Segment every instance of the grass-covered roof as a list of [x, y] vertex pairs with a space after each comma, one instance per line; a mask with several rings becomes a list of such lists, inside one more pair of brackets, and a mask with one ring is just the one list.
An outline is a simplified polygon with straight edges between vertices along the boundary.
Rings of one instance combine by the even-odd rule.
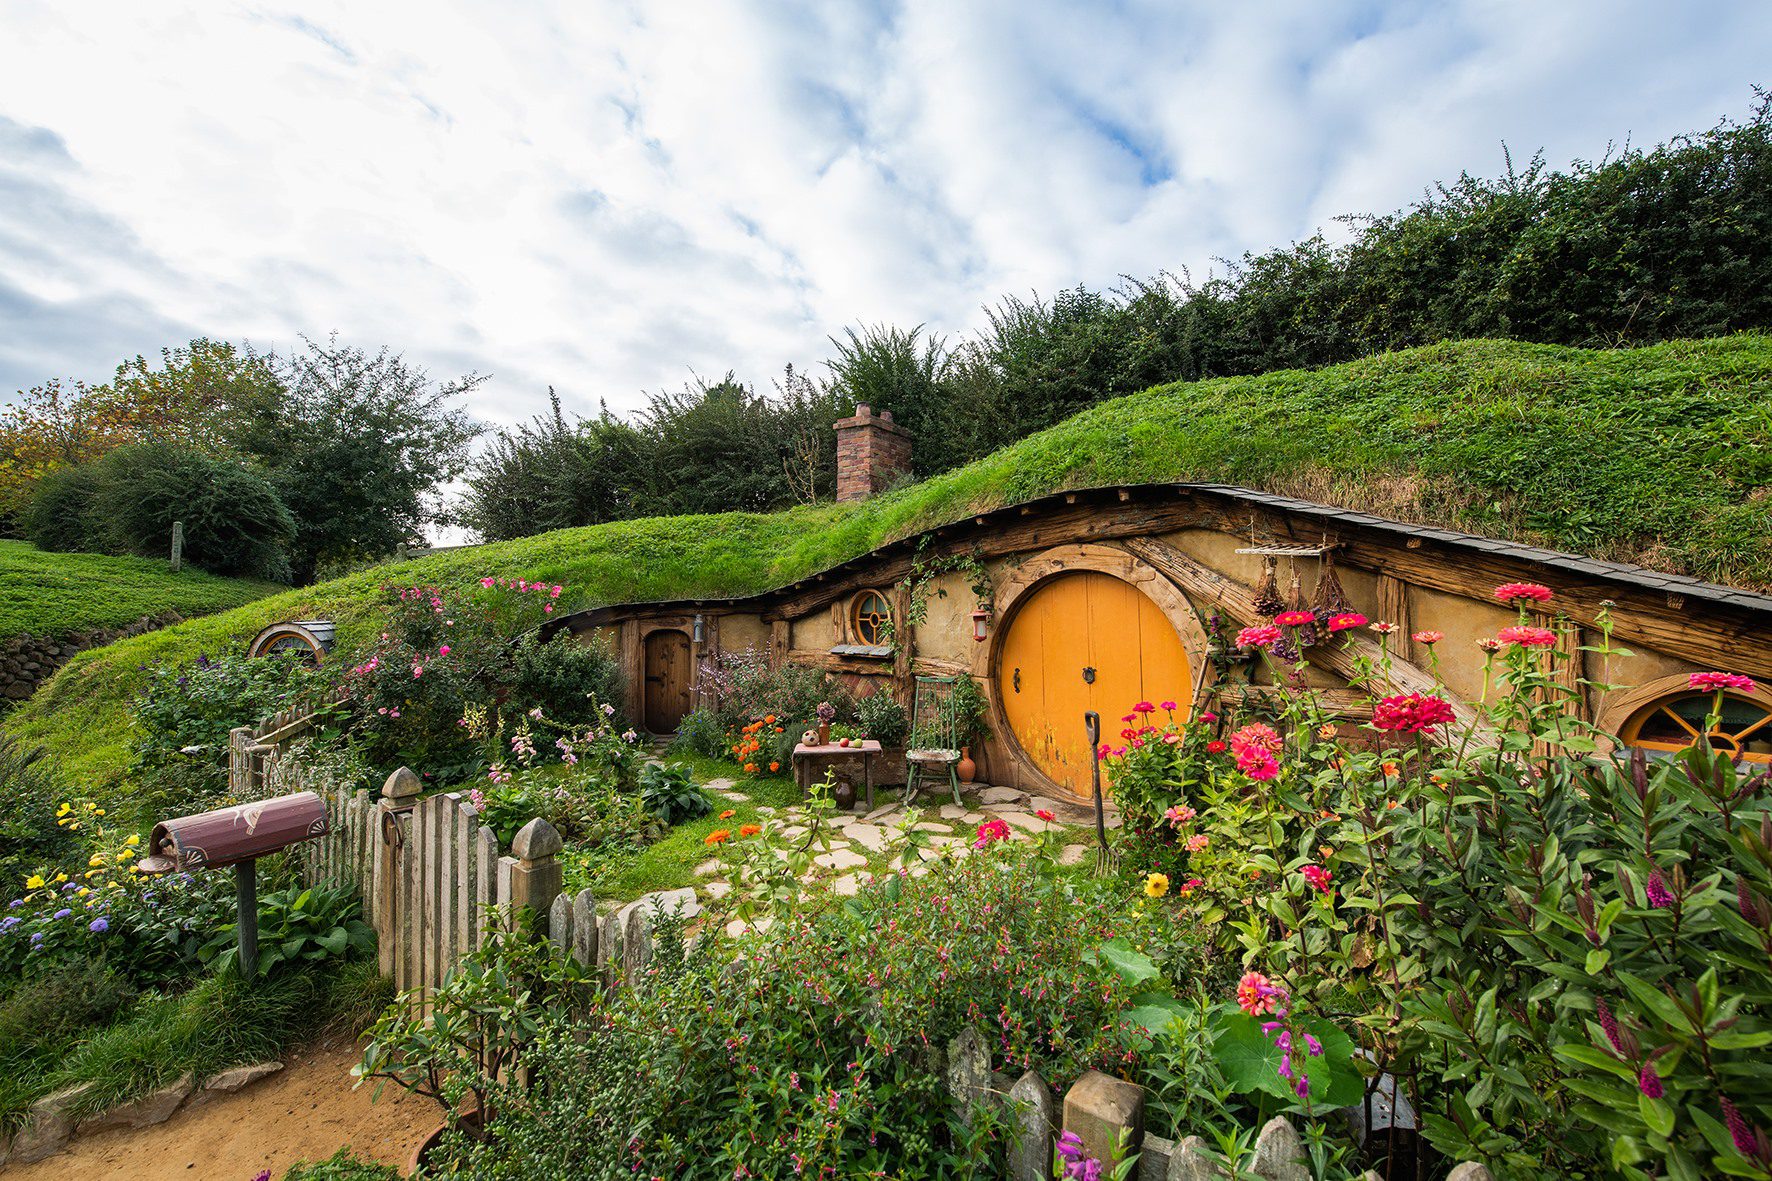
[[1772, 336], [1745, 335], [1627, 350], [1582, 350], [1499, 341], [1473, 341], [1418, 348], [1328, 368], [1174, 384], [1109, 401], [969, 465], [863, 503], [762, 513], [629, 520], [437, 554], [258, 600], [242, 607], [81, 655], [6, 722], [6, 730], [48, 747], [96, 790], [126, 764], [129, 700], [141, 682], [138, 665], [192, 659], [248, 638], [268, 623], [291, 618], [333, 617], [346, 648], [372, 624], [378, 588], [387, 581], [438, 583], [498, 574], [563, 583], [567, 609], [638, 600], [741, 595], [765, 590], [862, 554], [886, 542], [985, 510], [1070, 488], [1174, 480], [1230, 484], [1621, 561], [1753, 589], [1772, 589]]

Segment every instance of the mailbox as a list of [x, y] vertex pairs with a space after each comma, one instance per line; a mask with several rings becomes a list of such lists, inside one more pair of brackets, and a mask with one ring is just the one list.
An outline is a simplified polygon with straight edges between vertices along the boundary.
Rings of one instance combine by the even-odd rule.
[[223, 867], [246, 862], [331, 831], [324, 800], [314, 792], [299, 793], [160, 822], [153, 828], [149, 842], [149, 855], [142, 860], [140, 870], [150, 873]]

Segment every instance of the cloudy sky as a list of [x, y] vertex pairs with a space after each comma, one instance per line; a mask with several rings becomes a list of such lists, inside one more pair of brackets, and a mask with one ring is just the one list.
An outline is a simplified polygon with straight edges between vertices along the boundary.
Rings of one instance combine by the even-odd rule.
[[632, 408], [644, 393], [731, 369], [764, 388], [785, 362], [817, 367], [844, 325], [883, 321], [965, 331], [996, 296], [1190, 267], [1305, 236], [1345, 212], [1395, 209], [1435, 179], [1502, 168], [1501, 143], [1561, 165], [1627, 139], [1645, 145], [1749, 109], [1752, 83], [1772, 83], [1772, 4], [1643, 2], [1212, 3], [913, 0], [905, 4], [554, 1], [180, 4], [167, 0], [0, 0], [0, 398], [51, 375], [104, 379], [122, 357], [206, 335], [282, 347], [303, 332], [402, 349], [441, 377], [471, 369], [493, 374], [472, 407], [485, 420], [508, 421], [538, 409], [551, 382], [573, 408]]

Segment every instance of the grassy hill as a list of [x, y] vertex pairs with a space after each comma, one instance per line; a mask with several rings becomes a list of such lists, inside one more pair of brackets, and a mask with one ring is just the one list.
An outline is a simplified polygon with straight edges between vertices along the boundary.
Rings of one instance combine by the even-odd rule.
[[1772, 588], [1772, 336], [1744, 335], [1620, 351], [1595, 351], [1492, 341], [1461, 342], [1388, 354], [1336, 367], [1164, 386], [1105, 403], [968, 466], [865, 503], [758, 514], [642, 519], [451, 551], [258, 600], [240, 608], [80, 655], [4, 725], [23, 739], [44, 743], [96, 791], [126, 763], [129, 699], [141, 680], [137, 666], [217, 651], [282, 618], [332, 616], [346, 648], [371, 626], [375, 590], [385, 581], [440, 583], [497, 574], [563, 583], [567, 609], [641, 599], [750, 593], [792, 580], [918, 530], [1049, 492], [1112, 483], [1167, 480], [1224, 482], [1645, 565], [1751, 588]]
[[190, 569], [173, 574], [165, 561], [91, 554], [63, 554], [42, 552], [27, 542], [0, 540], [0, 640], [24, 633], [59, 636], [82, 630], [121, 627], [145, 616], [174, 611], [188, 618], [230, 609], [285, 589], [278, 584], [220, 577]]

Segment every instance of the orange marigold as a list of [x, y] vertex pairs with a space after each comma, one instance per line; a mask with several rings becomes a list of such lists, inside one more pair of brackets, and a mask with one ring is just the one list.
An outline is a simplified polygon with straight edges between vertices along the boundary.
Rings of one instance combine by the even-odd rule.
[[772, 761], [769, 765], [770, 773], [779, 772], [781, 764], [777, 761]]
[[734, 817], [736, 814], [735, 810], [729, 809], [722, 811], [717, 818], [721, 820], [726, 820]]
[[704, 844], [710, 846], [718, 845], [730, 839], [732, 833], [727, 829], [717, 829], [710, 833], [704, 839]]
[[761, 826], [754, 824], [742, 825], [739, 831], [740, 837], [749, 837], [757, 835], [761, 832]]

